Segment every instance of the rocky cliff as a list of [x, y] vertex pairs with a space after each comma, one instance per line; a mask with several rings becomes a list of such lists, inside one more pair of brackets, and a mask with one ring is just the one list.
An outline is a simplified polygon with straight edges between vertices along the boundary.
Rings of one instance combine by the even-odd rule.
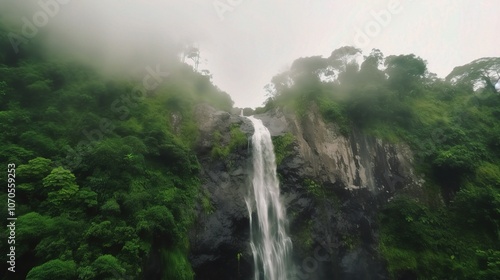
[[[395, 193], [403, 191], [418, 191], [422, 183], [412, 168], [412, 153], [406, 145], [390, 143], [365, 135], [353, 127], [347, 136], [342, 135], [336, 125], [324, 122], [314, 105], [304, 117], [298, 117], [294, 114], [278, 110], [255, 116], [261, 119], [275, 137], [288, 134], [293, 135], [293, 142], [286, 147], [286, 155], [278, 166], [282, 197], [286, 205], [290, 232], [294, 245], [294, 258], [296, 279], [384, 279], [386, 274], [385, 267], [377, 252], [377, 224], [376, 217], [379, 210]], [[197, 107], [196, 116], [200, 132], [197, 150], [202, 169], [202, 185], [209, 207], [200, 207], [198, 221], [191, 235], [191, 260], [197, 279], [250, 279], [252, 274], [252, 257], [249, 245], [249, 220], [244, 198], [249, 186], [251, 155], [247, 144], [233, 148], [225, 158], [214, 158], [212, 151], [215, 146], [228, 146], [231, 141], [230, 129], [238, 126], [248, 138], [254, 133], [251, 124], [245, 117], [217, 111], [205, 105]], [[214, 133], [222, 135], [219, 140]]]

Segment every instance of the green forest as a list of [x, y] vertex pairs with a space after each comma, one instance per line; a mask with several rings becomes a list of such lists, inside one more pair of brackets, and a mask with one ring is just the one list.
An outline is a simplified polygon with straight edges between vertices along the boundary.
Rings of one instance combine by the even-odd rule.
[[[194, 147], [199, 132], [193, 116], [196, 104], [205, 103], [228, 113], [233, 107], [231, 97], [211, 83], [210, 77], [177, 59], [168, 66], [168, 74], [155, 89], [145, 89], [140, 78], [116, 77], [107, 75], [80, 61], [63, 58], [46, 57], [36, 38], [23, 45], [19, 53], [13, 52], [6, 28], [0, 27], [0, 160], [5, 185], [8, 164], [15, 163], [16, 267], [16, 275], [21, 279], [144, 279], [158, 277], [147, 273], [161, 273], [147, 267], [156, 261], [162, 266], [162, 279], [193, 279], [194, 273], [187, 257], [189, 250], [188, 234], [195, 220], [196, 208], [206, 204], [205, 194], [200, 190], [200, 168]], [[304, 117], [310, 106], [317, 106], [325, 120], [337, 124], [346, 135], [353, 126], [365, 133], [395, 143], [407, 143], [414, 153], [416, 169], [426, 178], [424, 189], [418, 194], [401, 193], [385, 206], [379, 217], [380, 237], [379, 253], [385, 259], [391, 279], [497, 279], [500, 274], [500, 96], [488, 71], [500, 68], [500, 58], [478, 60], [457, 68], [443, 80], [428, 72], [425, 60], [412, 54], [387, 56], [375, 49], [359, 63], [349, 58], [362, 55], [355, 47], [343, 47], [333, 51], [329, 58], [311, 57], [296, 59], [289, 70], [275, 76], [267, 87], [269, 98], [257, 112], [280, 108]], [[1, 252], [7, 251], [8, 228], [1, 232]], [[213, 152], [214, 161], [225, 156], [232, 150], [219, 148]], [[234, 137], [245, 143], [244, 136], [234, 129]], [[1, 201], [9, 200], [5, 187], [0, 196]]]
[[[212, 85], [208, 77], [195, 72], [193, 68], [178, 61], [175, 65], [169, 65], [169, 76], [154, 90], [144, 90], [142, 79], [110, 78], [82, 62], [65, 59], [49, 59], [44, 56], [35, 40], [24, 46], [19, 54], [14, 53], [5, 29], [0, 29], [0, 119], [1, 133], [0, 160], [5, 169], [1, 176], [6, 180], [7, 164], [12, 163], [16, 165], [16, 262], [16, 276], [20, 279], [133, 279], [158, 277], [144, 275], [144, 268], [150, 258], [158, 259], [164, 269], [162, 279], [193, 279], [193, 272], [187, 259], [188, 245], [187, 233], [193, 223], [196, 205], [203, 199], [197, 174], [200, 168], [192, 146], [198, 134], [193, 118], [193, 107], [198, 103], [207, 103], [220, 110], [229, 110], [233, 104], [229, 96]], [[175, 115], [183, 121], [176, 127], [172, 127], [171, 117]], [[7, 202], [7, 191], [0, 193], [1, 200]], [[3, 229], [1, 239], [7, 240], [8, 231]], [[6, 242], [2, 242], [2, 252], [7, 251]], [[12, 279], [6, 273], [3, 279]]]
[[[305, 116], [310, 106], [317, 105], [324, 119], [337, 124], [346, 135], [353, 125], [366, 133], [393, 143], [407, 143], [414, 153], [416, 169], [426, 177], [423, 192], [397, 195], [385, 208], [379, 217], [380, 237], [379, 252], [386, 261], [390, 276], [394, 279], [498, 279], [500, 273], [500, 95], [494, 86], [500, 77], [500, 58], [479, 59], [461, 67], [456, 67], [444, 80], [427, 71], [426, 61], [412, 54], [386, 56], [376, 48], [358, 64], [353, 58], [360, 54], [360, 50], [353, 47], [343, 47], [333, 51], [329, 58], [311, 57], [296, 59], [288, 71], [276, 75], [268, 86], [269, 97], [262, 111], [278, 107], [287, 108], [300, 116]], [[324, 78], [333, 75], [337, 78], [330, 82]], [[475, 85], [483, 85], [475, 90]]]

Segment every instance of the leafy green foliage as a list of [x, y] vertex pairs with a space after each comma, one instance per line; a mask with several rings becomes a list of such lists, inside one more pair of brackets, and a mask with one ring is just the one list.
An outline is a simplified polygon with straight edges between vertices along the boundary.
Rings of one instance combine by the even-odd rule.
[[472, 151], [463, 145], [458, 145], [443, 151], [440, 151], [435, 160], [434, 159], [434, 164], [438, 167], [444, 169], [456, 171], [470, 171], [474, 169], [474, 164], [481, 158]]
[[215, 131], [213, 134], [213, 147], [211, 153], [211, 157], [222, 159], [227, 158], [230, 153], [238, 149], [247, 145], [247, 138], [246, 136], [237, 125], [232, 125], [229, 132], [230, 137], [229, 142], [225, 145], [222, 144], [223, 138], [222, 140], [222, 135], [220, 131]]
[[317, 198], [326, 196], [325, 195], [325, 194], [322, 186], [316, 182], [310, 179], [305, 179], [304, 182], [307, 192]]
[[164, 279], [173, 279], [186, 280], [193, 279], [194, 275], [190, 264], [185, 255], [180, 251], [172, 251], [168, 252], [164, 251], [162, 257], [167, 266], [165, 270]]
[[481, 269], [480, 273], [478, 275], [479, 279], [493, 279], [500, 275], [500, 251], [490, 249], [486, 251], [481, 250], [477, 250], [476, 253], [479, 258], [480, 265]]
[[283, 135], [276, 136], [272, 138], [274, 149], [275, 156], [277, 165], [281, 164], [281, 163], [286, 157], [291, 155], [293, 153], [292, 146], [295, 140], [294, 136], [290, 133], [288, 132]]
[[[403, 199], [399, 199], [388, 205], [382, 216], [381, 222], [384, 226], [382, 230], [381, 251], [383, 255], [388, 261], [388, 268], [391, 275], [394, 279], [398, 279], [407, 275], [414, 275], [414, 277], [423, 277], [425, 278], [440, 275], [446, 271], [440, 271], [441, 267], [450, 267], [450, 257], [459, 254], [457, 245], [449, 241], [460, 242], [455, 239], [447, 226], [445, 213], [434, 213], [424, 206], [417, 203], [411, 200]], [[445, 272], [455, 276], [460, 272], [453, 272], [452, 270]], [[467, 252], [463, 252], [465, 260], [467, 257]]]
[[137, 225], [137, 231], [140, 235], [142, 234], [152, 238], [154, 234], [162, 235], [163, 237], [178, 238], [178, 233], [171, 230], [175, 230], [174, 219], [172, 214], [169, 209], [163, 206], [158, 205], [141, 211], [137, 215], [138, 222]]
[[[408, 275], [413, 275], [419, 278], [443, 278], [447, 277], [466, 278], [473, 278], [479, 274], [487, 274], [486, 269], [476, 251], [490, 250], [489, 247], [494, 245], [498, 237], [492, 235], [488, 228], [496, 232], [497, 228], [491, 228], [492, 220], [487, 214], [477, 210], [485, 207], [482, 203], [488, 204], [488, 198], [484, 197], [482, 201], [471, 197], [470, 191], [460, 191], [457, 195], [452, 208], [448, 209], [444, 208], [437, 211], [410, 199], [400, 198], [388, 205], [381, 216], [382, 236], [380, 247], [383, 255], [388, 261], [390, 275], [396, 279]], [[498, 209], [498, 204], [491, 209]], [[488, 220], [489, 224], [481, 224]]]
[[495, 84], [500, 80], [500, 58], [490, 57], [488, 58], [483, 58], [475, 60], [465, 65], [456, 67], [453, 70], [446, 78], [447, 81], [462, 86], [474, 87], [475, 85], [480, 84], [479, 89], [482, 91], [496, 94]]
[[469, 185], [458, 192], [454, 198], [452, 206], [456, 213], [460, 215], [461, 219], [461, 225], [465, 227], [489, 236], [494, 240], [500, 238], [500, 196], [497, 190], [490, 187], [477, 187]]
[[400, 97], [411, 94], [414, 94], [418, 88], [418, 84], [423, 77], [426, 71], [426, 62], [412, 54], [408, 55], [390, 56], [385, 59], [386, 70], [385, 72], [389, 75], [388, 82], [389, 86], [397, 91]]
[[[428, 73], [425, 60], [412, 54], [385, 57], [379, 50], [374, 49], [358, 67], [355, 58], [360, 52], [355, 48], [343, 47], [334, 51], [329, 58], [313, 57], [297, 59], [290, 70], [274, 77], [268, 87], [270, 97], [261, 111], [277, 107], [293, 112], [300, 117], [308, 117], [311, 111], [318, 109], [324, 120], [335, 123], [347, 138], [354, 126], [366, 133], [391, 142], [403, 142], [409, 144], [413, 152], [416, 169], [425, 175], [427, 182], [419, 196], [411, 198], [398, 197], [390, 202], [379, 217], [381, 255], [387, 260], [388, 270], [392, 279], [494, 279], [498, 273], [498, 257], [500, 229], [500, 144], [500, 95], [494, 90], [494, 85], [498, 80], [499, 58], [483, 58], [455, 68], [445, 80], [439, 79], [432, 73]], [[309, 192], [316, 197], [322, 195], [322, 188], [311, 180], [303, 182]]]
[[92, 266], [95, 277], [97, 277], [93, 279], [99, 278], [110, 277], [120, 275], [124, 275], [125, 270], [114, 256], [107, 254], [99, 257], [93, 262]]
[[51, 166], [52, 162], [48, 159], [40, 157], [27, 161], [29, 163], [25, 165], [21, 165], [17, 168], [17, 172], [20, 172], [22, 176], [19, 177], [23, 178], [27, 178], [33, 180], [41, 180], [51, 172]]
[[41, 279], [64, 279], [70, 280], [76, 278], [76, 264], [72, 261], [51, 260], [51, 261], [45, 263], [32, 269], [25, 278], [30, 279], [36, 280]]
[[[19, 216], [17, 234], [17, 261], [26, 265], [15, 267], [20, 278], [38, 279], [112, 279], [129, 276], [137, 280], [144, 277], [144, 263], [154, 246], [172, 257], [164, 258], [162, 267], [169, 267], [169, 279], [192, 279], [193, 275], [187, 257], [188, 240], [187, 234], [193, 222], [196, 205], [199, 201], [199, 164], [192, 148], [197, 140], [198, 132], [194, 116], [196, 105], [206, 102], [220, 110], [230, 111], [233, 103], [229, 96], [211, 83], [209, 77], [202, 75], [189, 66], [172, 59], [168, 76], [154, 91], [142, 91], [142, 77], [129, 79], [105, 76], [100, 71], [78, 62], [60, 58], [49, 59], [41, 54], [40, 36], [20, 46], [19, 54], [14, 54], [4, 29], [0, 24], [0, 140], [0, 161], [5, 165], [12, 162], [17, 166], [16, 212]], [[246, 143], [246, 138], [239, 128], [231, 128], [230, 151]]]
[[68, 201], [72, 201], [79, 188], [75, 181], [76, 181], [76, 177], [68, 170], [67, 170], [62, 167], [58, 167], [53, 169], [49, 175], [42, 180], [44, 188], [48, 191], [48, 202], [58, 206]]
[[[232, 100], [210, 82], [210, 78], [181, 63], [172, 62], [170, 75], [156, 90], [137, 95], [137, 87], [142, 81], [105, 77], [96, 70], [77, 62], [62, 60], [45, 60], [37, 37], [20, 47], [19, 54], [15, 54], [7, 38], [8, 30], [0, 25], [0, 163], [14, 162], [18, 167], [17, 220], [18, 262], [26, 265], [18, 266], [18, 275], [27, 279], [99, 279], [144, 276], [143, 263], [155, 246], [160, 250], [164, 279], [193, 279], [194, 275], [187, 259], [187, 233], [192, 224], [199, 191], [198, 162], [192, 148], [198, 133], [194, 119], [195, 108], [200, 103], [207, 103], [219, 109], [230, 111]], [[446, 279], [494, 279], [499, 274], [500, 148], [500, 98], [492, 87], [498, 76], [498, 59], [479, 60], [455, 69], [446, 81], [438, 80], [427, 70], [425, 61], [414, 55], [385, 56], [375, 49], [358, 65], [360, 50], [353, 47], [343, 47], [332, 52], [329, 58], [313, 57], [297, 59], [290, 70], [274, 77], [267, 89], [270, 95], [265, 107], [255, 111], [269, 110], [277, 106], [292, 110], [301, 117], [306, 117], [311, 108], [317, 108], [325, 120], [336, 123], [343, 135], [348, 135], [353, 124], [369, 133], [393, 141], [405, 141], [411, 145], [419, 168], [431, 183], [440, 186], [446, 204], [429, 206], [425, 201], [399, 198], [388, 204], [380, 218], [380, 251], [388, 262], [388, 269], [393, 278]], [[238, 127], [231, 127], [226, 140], [220, 132], [214, 134], [213, 158], [224, 158], [236, 149], [246, 146], [248, 140]], [[288, 155], [293, 137], [286, 135], [274, 139], [278, 164]], [[311, 180], [304, 182], [311, 194], [318, 196], [325, 190]], [[310, 224], [306, 224], [302, 236], [304, 246], [311, 245]], [[206, 211], [212, 211], [209, 198], [205, 194], [202, 204]], [[483, 81], [483, 91], [473, 92], [476, 81]]]

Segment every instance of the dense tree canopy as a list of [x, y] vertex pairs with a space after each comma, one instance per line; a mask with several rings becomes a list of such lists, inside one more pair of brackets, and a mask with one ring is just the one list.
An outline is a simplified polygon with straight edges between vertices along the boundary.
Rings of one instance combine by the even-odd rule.
[[[178, 61], [172, 62], [168, 76], [154, 89], [145, 89], [141, 77], [121, 78], [109, 76], [81, 61], [62, 59], [47, 59], [40, 44], [42, 35], [21, 46], [18, 53], [13, 50], [5, 27], [0, 25], [0, 161], [4, 167], [9, 163], [17, 164], [16, 214], [17, 219], [17, 276], [28, 279], [118, 279], [128, 276], [134, 279], [144, 276], [145, 263], [154, 248], [158, 248], [164, 279], [193, 279], [193, 272], [187, 259], [189, 230], [193, 223], [195, 207], [202, 197], [199, 191], [199, 163], [192, 148], [198, 133], [193, 114], [197, 103], [207, 103], [221, 110], [230, 111], [233, 104], [229, 96], [211, 83], [209, 74], [198, 73], [199, 49], [188, 49], [185, 56], [195, 62], [195, 68]], [[389, 141], [409, 143], [415, 155], [415, 165], [427, 178], [422, 197], [396, 197], [380, 215], [380, 253], [387, 262], [389, 274], [395, 279], [495, 279], [500, 271], [500, 96], [495, 90], [500, 64], [498, 58], [481, 59], [457, 68], [443, 81], [428, 71], [425, 60], [412, 54], [386, 56], [377, 48], [363, 58], [360, 49], [346, 46], [333, 51], [328, 58], [317, 56], [296, 59], [289, 70], [275, 76], [267, 87], [269, 98], [263, 110], [283, 106], [303, 117], [313, 105], [319, 109], [325, 120], [335, 123], [346, 137], [353, 125], [367, 133]], [[231, 141], [227, 147], [214, 146], [213, 158], [223, 158], [234, 148], [246, 144], [246, 139], [237, 128], [231, 128]], [[279, 150], [289, 145], [292, 140], [286, 135], [276, 141]], [[8, 193], [2, 191], [0, 198], [6, 202]]]
[[[343, 47], [334, 51], [329, 59], [318, 57], [302, 58], [296, 61], [290, 72], [284, 72], [272, 79], [275, 90], [263, 110], [278, 106], [292, 110], [303, 116], [311, 108], [318, 107], [325, 119], [338, 125], [347, 137], [352, 126], [363, 129], [365, 133], [390, 141], [408, 143], [414, 152], [416, 168], [426, 176], [425, 188], [420, 196], [401, 196], [392, 201], [380, 215], [380, 253], [387, 261], [389, 273], [393, 279], [495, 279], [499, 273], [500, 231], [500, 148], [500, 95], [492, 90], [492, 86], [497, 82], [500, 62], [497, 58], [480, 59], [466, 65], [455, 68], [445, 80], [438, 78], [427, 70], [426, 63], [423, 59], [412, 54], [384, 56], [380, 50], [375, 49], [359, 63], [352, 59], [358, 52], [357, 48]], [[334, 79], [320, 79], [328, 69], [335, 69]], [[298, 65], [313, 65], [313, 71], [295, 71]], [[334, 63], [323, 63], [328, 60]]]
[[[0, 163], [16, 163], [17, 180], [16, 201], [17, 228], [16, 275], [21, 279], [121, 279], [126, 276], [136, 279], [144, 275], [144, 266], [154, 246], [164, 254], [176, 257], [165, 258], [162, 267], [180, 266], [168, 273], [172, 279], [188, 279], [193, 276], [187, 257], [188, 246], [187, 233], [194, 219], [194, 210], [199, 198], [198, 162], [191, 147], [198, 136], [193, 113], [198, 103], [207, 103], [219, 109], [229, 111], [232, 107], [232, 101], [227, 93], [221, 91], [211, 83], [209, 77], [202, 75], [190, 66], [177, 61], [172, 63], [168, 77], [153, 90], [144, 90], [142, 77], [120, 78], [109, 76], [81, 61], [64, 59], [49, 59], [40, 55], [38, 37], [21, 46], [18, 54], [13, 52], [5, 28], [0, 26], [0, 124], [2, 131], [0, 138]], [[1, 192], [2, 200], [7, 201], [7, 192]], [[173, 122], [174, 114], [179, 121]]]
[[481, 58], [462, 66], [456, 67], [453, 70], [446, 78], [446, 80], [455, 84], [466, 85], [473, 87], [478, 87], [491, 93], [497, 93], [495, 86], [500, 80], [500, 58], [488, 57], [490, 58]]

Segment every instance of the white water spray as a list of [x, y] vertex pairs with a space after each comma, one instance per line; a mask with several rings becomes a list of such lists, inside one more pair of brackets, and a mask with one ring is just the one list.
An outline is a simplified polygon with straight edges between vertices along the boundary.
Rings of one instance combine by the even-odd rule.
[[[287, 280], [287, 274], [291, 273], [290, 268], [290, 256], [292, 248], [292, 243], [290, 238], [286, 232], [286, 214], [280, 198], [279, 182], [276, 173], [276, 166], [274, 153], [270, 133], [267, 128], [263, 125], [261, 120], [249, 117], [253, 124], [255, 131], [252, 138], [253, 168], [252, 188], [248, 196], [245, 198], [250, 217], [251, 245], [254, 259], [255, 269], [255, 280]], [[251, 215], [255, 211], [254, 217]]]

